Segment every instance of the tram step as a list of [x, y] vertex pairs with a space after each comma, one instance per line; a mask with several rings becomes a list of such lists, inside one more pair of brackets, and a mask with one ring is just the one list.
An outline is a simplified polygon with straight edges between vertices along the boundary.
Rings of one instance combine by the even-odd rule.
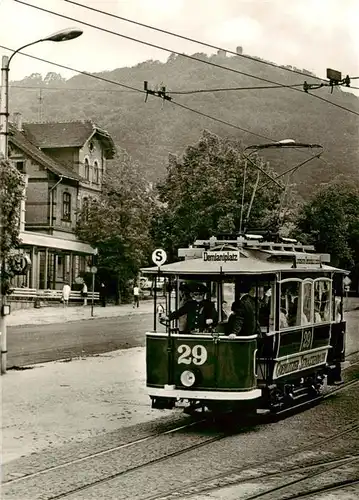
[[307, 397], [309, 393], [309, 389], [306, 387], [302, 387], [295, 389], [288, 394], [291, 400], [295, 401], [304, 397]]

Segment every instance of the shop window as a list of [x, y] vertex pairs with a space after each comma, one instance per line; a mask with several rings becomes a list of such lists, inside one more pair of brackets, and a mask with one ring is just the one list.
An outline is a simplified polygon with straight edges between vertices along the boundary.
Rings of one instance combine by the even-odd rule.
[[65, 220], [70, 221], [71, 219], [71, 196], [68, 192], [64, 192], [66, 193], [63, 193], [62, 214], [62, 219]]

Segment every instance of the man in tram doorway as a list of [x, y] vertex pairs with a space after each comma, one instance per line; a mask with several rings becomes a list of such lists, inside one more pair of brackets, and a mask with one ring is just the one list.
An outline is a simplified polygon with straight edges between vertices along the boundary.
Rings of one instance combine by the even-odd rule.
[[230, 336], [249, 336], [257, 334], [259, 332], [260, 328], [256, 315], [255, 288], [249, 282], [243, 282], [240, 286], [240, 298], [234, 301], [231, 308], [232, 312], [228, 320], [226, 331], [226, 334]]
[[173, 312], [167, 317], [164, 318], [165, 321], [182, 318], [182, 315], [186, 317], [184, 330], [180, 333], [198, 333], [203, 332], [210, 328], [215, 327], [218, 323], [218, 314], [213, 303], [205, 297], [207, 290], [206, 286], [200, 283], [188, 283], [187, 288], [189, 295], [189, 299], [177, 310]]

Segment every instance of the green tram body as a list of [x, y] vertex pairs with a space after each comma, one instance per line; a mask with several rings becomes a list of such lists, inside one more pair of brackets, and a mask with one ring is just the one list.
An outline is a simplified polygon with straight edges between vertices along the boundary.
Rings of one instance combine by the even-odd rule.
[[[305, 396], [318, 394], [325, 380], [331, 385], [340, 379], [341, 364], [345, 357], [345, 322], [343, 318], [343, 289], [342, 280], [347, 272], [327, 265], [330, 256], [315, 254], [312, 247], [291, 243], [269, 243], [255, 238], [240, 237], [235, 240], [212, 240], [195, 242], [194, 247], [179, 250], [179, 256], [185, 257], [183, 261], [164, 265], [159, 268], [145, 268], [142, 272], [168, 278], [165, 297], [155, 294], [153, 331], [146, 333], [146, 347], [147, 389], [154, 408], [171, 408], [185, 404], [191, 407], [200, 406], [219, 411], [234, 408], [260, 408], [275, 410]], [[233, 338], [224, 334], [223, 307], [224, 294], [223, 287], [229, 286], [237, 297], [237, 284], [244, 278], [256, 283], [256, 293], [257, 315], [259, 315], [259, 293], [265, 283], [271, 291], [270, 307], [267, 324], [261, 323], [261, 333], [249, 336], [244, 332]], [[160, 324], [156, 315], [159, 302], [167, 314], [179, 306], [179, 284], [190, 280], [206, 283], [208, 291], [216, 290], [213, 300], [219, 313], [219, 324], [210, 332], [180, 333], [178, 319], [165, 327]], [[281, 307], [291, 294], [286, 292], [287, 287], [298, 288], [296, 318], [298, 323], [294, 325], [281, 324]], [[325, 305], [328, 310], [321, 315], [315, 309], [319, 291], [324, 289], [321, 305]], [[308, 314], [302, 325], [304, 310]]]

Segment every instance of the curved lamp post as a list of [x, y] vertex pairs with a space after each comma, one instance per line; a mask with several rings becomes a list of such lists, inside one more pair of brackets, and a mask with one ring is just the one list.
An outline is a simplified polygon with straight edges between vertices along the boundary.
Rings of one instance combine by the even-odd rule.
[[[71, 40], [80, 36], [84, 32], [76, 28], [69, 28], [57, 32], [49, 36], [24, 45], [12, 53], [11, 57], [2, 56], [1, 81], [0, 118], [0, 158], [8, 159], [9, 109], [9, 100], [8, 96], [9, 82], [9, 65], [14, 56], [23, 49], [35, 44], [46, 41], [61, 42]], [[0, 320], [1, 366], [1, 374], [6, 373], [7, 355], [6, 314], [10, 314], [6, 305], [6, 296], [2, 295], [1, 284], [0, 286]], [[4, 265], [4, 261], [1, 257], [0, 264], [0, 276]]]
[[23, 49], [35, 44], [46, 41], [61, 42], [71, 40], [80, 36], [84, 32], [77, 28], [69, 28], [57, 32], [53, 34], [24, 45], [12, 53], [11, 57], [3, 56], [2, 60], [1, 77], [1, 100], [0, 107], [1, 105], [0, 114], [0, 157], [2, 154], [5, 159], [8, 159], [8, 140], [9, 118], [9, 100], [8, 96], [9, 82], [9, 69], [10, 63], [14, 56]]

